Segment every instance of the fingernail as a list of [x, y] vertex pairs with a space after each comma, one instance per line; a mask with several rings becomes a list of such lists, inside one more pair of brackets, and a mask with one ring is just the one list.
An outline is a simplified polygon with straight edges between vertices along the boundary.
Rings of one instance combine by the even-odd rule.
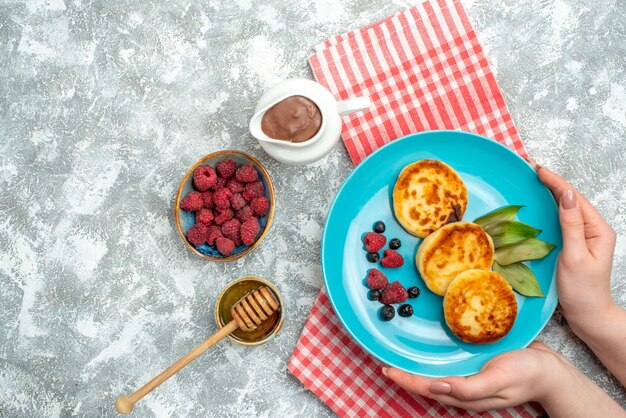
[[561, 204], [564, 209], [569, 210], [567, 209], [572, 209], [576, 207], [577, 201], [574, 191], [571, 189], [567, 189], [563, 194], [561, 198]]
[[436, 394], [448, 394], [451, 392], [451, 388], [450, 384], [443, 382], [433, 382], [430, 387], [430, 392]]
[[388, 368], [386, 367], [382, 367], [382, 374], [387, 377], [388, 377]]
[[529, 157], [526, 158], [526, 159], [529, 164], [537, 171], [542, 167], [531, 158]]

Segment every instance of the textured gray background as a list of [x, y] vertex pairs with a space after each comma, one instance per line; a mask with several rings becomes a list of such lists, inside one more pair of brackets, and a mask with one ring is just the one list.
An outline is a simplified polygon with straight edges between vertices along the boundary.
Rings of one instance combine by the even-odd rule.
[[[187, 1], [9, 0], [0, 4], [0, 382], [0, 416], [112, 416], [116, 396], [134, 390], [213, 331], [213, 299], [227, 282], [250, 272], [275, 280], [287, 300], [287, 320], [280, 336], [261, 348], [246, 349], [225, 341], [136, 406], [140, 416], [328, 416], [332, 413], [287, 372], [286, 364], [321, 283], [318, 249], [328, 203], [351, 167], [344, 148], [338, 145], [327, 159], [305, 168], [290, 167], [272, 161], [254, 142], [245, 128], [257, 98], [275, 81], [290, 77], [311, 77], [306, 59], [313, 45], [334, 34], [372, 22], [415, 2], [359, 0]], [[563, 174], [596, 204], [619, 234], [612, 288], [618, 303], [626, 306], [626, 73], [625, 1], [539, 0], [526, 2], [464, 1], [530, 153], [539, 162]], [[275, 223], [264, 244], [245, 259], [225, 265], [204, 262], [186, 251], [175, 232], [171, 208], [175, 189], [186, 168], [206, 153], [225, 148], [243, 149], [259, 157], [274, 176], [278, 203]], [[568, 329], [552, 320], [540, 338], [569, 358], [624, 405], [626, 393]]]

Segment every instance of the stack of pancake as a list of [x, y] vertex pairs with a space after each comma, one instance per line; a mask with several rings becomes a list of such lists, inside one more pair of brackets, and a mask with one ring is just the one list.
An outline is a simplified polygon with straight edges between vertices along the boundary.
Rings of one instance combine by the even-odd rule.
[[437, 160], [420, 160], [405, 167], [399, 175], [393, 191], [393, 205], [396, 218], [407, 232], [424, 239], [417, 252], [416, 263], [423, 280], [431, 291], [444, 297], [443, 304], [446, 323], [454, 334], [465, 342], [481, 344], [494, 342], [502, 338], [510, 331], [517, 316], [517, 304], [512, 288], [500, 274], [490, 271], [494, 260], [494, 246], [491, 238], [479, 225], [461, 221], [468, 204], [467, 190], [462, 179], [451, 167]]

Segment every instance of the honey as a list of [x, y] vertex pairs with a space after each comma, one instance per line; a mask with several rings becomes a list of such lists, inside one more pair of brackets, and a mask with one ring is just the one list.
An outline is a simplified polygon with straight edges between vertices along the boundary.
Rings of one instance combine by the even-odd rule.
[[233, 319], [231, 313], [231, 308], [244, 297], [251, 292], [261, 287], [267, 286], [279, 303], [279, 309], [259, 325], [257, 329], [251, 332], [245, 332], [239, 329], [229, 335], [230, 338], [240, 343], [247, 345], [255, 345], [260, 344], [273, 334], [277, 332], [282, 324], [282, 300], [273, 287], [275, 287], [261, 279], [254, 277], [244, 277], [233, 282], [226, 288], [218, 299], [216, 310], [217, 321], [221, 327], [228, 323]]

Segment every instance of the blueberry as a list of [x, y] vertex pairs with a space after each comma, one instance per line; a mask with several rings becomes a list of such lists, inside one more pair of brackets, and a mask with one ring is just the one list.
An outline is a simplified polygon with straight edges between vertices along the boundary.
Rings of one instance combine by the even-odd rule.
[[376, 252], [368, 252], [366, 255], [367, 260], [372, 263], [374, 263], [378, 262], [380, 257], [378, 253]]
[[382, 295], [380, 290], [370, 290], [369, 295], [370, 299], [374, 301], [379, 301]]
[[384, 321], [388, 321], [392, 319], [395, 315], [395, 309], [390, 305], [386, 305], [381, 308], [380, 313], [381, 317]]
[[413, 315], [413, 309], [411, 305], [407, 304], [402, 304], [404, 305], [401, 305], [398, 311], [399, 315], [403, 317], [409, 317]]
[[410, 299], [411, 298], [415, 298], [419, 296], [421, 292], [419, 288], [417, 287], [411, 287], [407, 289], [407, 291]]
[[373, 227], [374, 232], [379, 233], [384, 233], [386, 228], [384, 223], [381, 221], [377, 221], [374, 225], [374, 229]]
[[390, 248], [395, 250], [401, 247], [401, 242], [399, 239], [395, 238], [394, 238], [390, 241], [389, 246]]

